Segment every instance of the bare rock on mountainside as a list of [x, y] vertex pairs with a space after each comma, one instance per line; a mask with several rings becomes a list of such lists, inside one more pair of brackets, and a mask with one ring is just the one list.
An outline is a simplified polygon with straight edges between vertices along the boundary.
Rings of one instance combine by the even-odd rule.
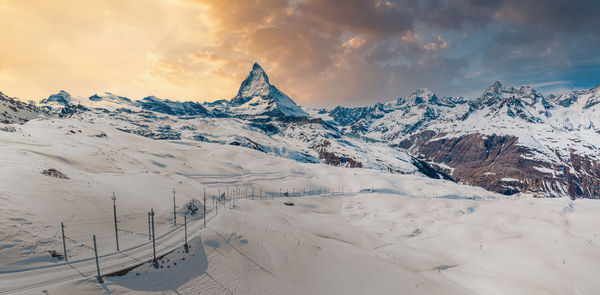
[[1, 126], [0, 124], [0, 131], [9, 132], [16, 132], [16, 128], [14, 126], [2, 124]]
[[57, 178], [60, 179], [70, 179], [68, 176], [61, 172], [53, 168], [52, 168], [41, 171], [41, 174], [51, 177]]
[[22, 102], [15, 98], [9, 97], [0, 92], [0, 123], [9, 124], [23, 124], [28, 121], [32, 119], [37, 117], [41, 112], [39, 108], [33, 104]]
[[[518, 138], [514, 136], [487, 135], [476, 133], [458, 137], [446, 137], [446, 133], [434, 136], [430, 133], [416, 135], [404, 140], [401, 145], [419, 154], [422, 159], [435, 163], [441, 163], [452, 168], [452, 177], [458, 182], [482, 187], [489, 190], [507, 195], [523, 192], [532, 193], [536, 196], [557, 197], [567, 195], [573, 198], [596, 198], [600, 193], [600, 163], [590, 158], [579, 155], [573, 150], [566, 158], [557, 153], [557, 162], [549, 162], [532, 156], [537, 152], [529, 147], [519, 144]], [[571, 165], [561, 164], [567, 162]]]

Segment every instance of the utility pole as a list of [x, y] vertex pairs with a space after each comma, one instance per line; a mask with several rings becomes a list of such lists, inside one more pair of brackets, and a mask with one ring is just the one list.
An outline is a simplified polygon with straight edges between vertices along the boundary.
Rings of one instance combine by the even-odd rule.
[[152, 240], [151, 223], [151, 221], [150, 212], [148, 212], [148, 232], [149, 240]]
[[187, 254], [188, 252], [188, 248], [187, 231], [187, 211], [184, 216], [184, 228], [185, 238], [185, 242], [184, 247]]
[[97, 269], [97, 279], [99, 283], [103, 283], [103, 280], [100, 272], [98, 256], [97, 248], [96, 237], [97, 236], [93, 235], [94, 248], [96, 265]]
[[203, 214], [203, 218], [204, 228], [206, 228], [206, 190], [204, 187], [204, 194], [203, 198], [204, 204], [203, 209], [204, 213]]
[[63, 222], [61, 222], [62, 239], [63, 245], [64, 257], [66, 262], [68, 262], [67, 252], [66, 247], [65, 241], [64, 226]]
[[172, 191], [173, 195], [173, 221], [175, 227], [176, 225], [176, 191], [174, 187]]
[[155, 214], [152, 207], [150, 212], [152, 227], [152, 233], [153, 251], [153, 262], [155, 267], [158, 267], [156, 256], [155, 237], [154, 217]]
[[118, 231], [117, 224], [116, 205], [116, 197], [114, 191], [111, 198], [113, 202], [114, 224], [115, 226], [115, 230], [116, 246], [117, 251], [119, 251]]

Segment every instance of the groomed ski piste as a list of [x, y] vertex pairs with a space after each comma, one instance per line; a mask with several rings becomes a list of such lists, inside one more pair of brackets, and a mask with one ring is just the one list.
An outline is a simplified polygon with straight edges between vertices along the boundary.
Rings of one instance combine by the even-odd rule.
[[[600, 204], [593, 200], [539, 199], [524, 195], [505, 197], [474, 187], [413, 175], [392, 174], [370, 169], [354, 169], [295, 162], [242, 147], [193, 141], [158, 141], [118, 131], [110, 126], [71, 119], [30, 121], [15, 132], [1, 134], [0, 141], [3, 157], [0, 173], [0, 294], [595, 294], [600, 286], [594, 275], [600, 271], [600, 241], [597, 235], [600, 225]], [[187, 218], [189, 252], [185, 252], [184, 219], [187, 204], [192, 200], [199, 208], [199, 214]], [[148, 211], [155, 211], [156, 267], [153, 263], [153, 249], [148, 234]], [[65, 225], [66, 247], [69, 261], [51, 257], [48, 250], [63, 254], [60, 222]], [[112, 200], [113, 191], [116, 198], [120, 252], [116, 250]], [[102, 284], [98, 282], [92, 238], [96, 234]], [[46, 169], [54, 169], [69, 179], [41, 174]], [[176, 192], [176, 225], [173, 224], [173, 188]], [[203, 221], [203, 199], [205, 191], [207, 215]], [[213, 197], [225, 194], [225, 199], [213, 202]]]

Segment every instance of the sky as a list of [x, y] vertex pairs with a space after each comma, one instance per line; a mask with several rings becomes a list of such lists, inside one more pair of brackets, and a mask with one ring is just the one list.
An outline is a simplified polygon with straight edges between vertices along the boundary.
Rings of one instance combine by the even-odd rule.
[[69, 1], [0, 0], [0, 91], [12, 97], [37, 101], [63, 89], [75, 96], [86, 97], [106, 91], [136, 99], [151, 95], [174, 100], [212, 101], [232, 98], [255, 61], [268, 73], [271, 82], [301, 105], [319, 107], [368, 105], [404, 96], [419, 88], [429, 88], [440, 96], [478, 96], [496, 80], [508, 85], [532, 85], [544, 93], [563, 93], [570, 90], [591, 88], [600, 83], [600, 1], [590, 0], [453, 0], [256, 0], [234, 1], [212, 0], [93, 0]]

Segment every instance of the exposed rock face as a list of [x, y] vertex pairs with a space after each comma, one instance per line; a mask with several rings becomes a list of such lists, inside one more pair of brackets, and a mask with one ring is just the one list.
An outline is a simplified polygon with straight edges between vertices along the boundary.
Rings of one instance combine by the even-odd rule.
[[40, 115], [43, 112], [33, 104], [30, 104], [22, 102], [17, 99], [9, 97], [0, 92], [0, 123], [9, 124], [13, 124], [15, 123], [22, 124]]
[[49, 97], [40, 101], [41, 104], [53, 104], [66, 105], [70, 103], [71, 101], [71, 95], [62, 89], [59, 93], [50, 95]]
[[46, 176], [52, 177], [60, 179], [70, 179], [70, 178], [61, 172], [53, 168], [48, 169], [44, 170], [40, 173]]
[[434, 136], [431, 132], [423, 132], [403, 141], [402, 146], [410, 149], [423, 160], [435, 163], [440, 163], [452, 168], [452, 176], [456, 181], [467, 184], [479, 186], [506, 195], [510, 195], [521, 192], [530, 192], [538, 196], [557, 197], [568, 195], [573, 198], [597, 198], [600, 194], [600, 166], [598, 162], [572, 152], [569, 159], [561, 159], [572, 164], [572, 168], [559, 164], [554, 164], [531, 157], [536, 152], [529, 148], [519, 144], [517, 136], [490, 136], [477, 133], [458, 137], [448, 137], [444, 134]]
[[325, 140], [319, 144], [311, 147], [319, 152], [319, 158], [324, 161], [324, 163], [331, 165], [338, 166], [342, 166], [352, 168], [363, 168], [362, 163], [361, 163], [350, 157], [344, 156], [337, 153], [329, 149], [331, 145], [330, 141]]

